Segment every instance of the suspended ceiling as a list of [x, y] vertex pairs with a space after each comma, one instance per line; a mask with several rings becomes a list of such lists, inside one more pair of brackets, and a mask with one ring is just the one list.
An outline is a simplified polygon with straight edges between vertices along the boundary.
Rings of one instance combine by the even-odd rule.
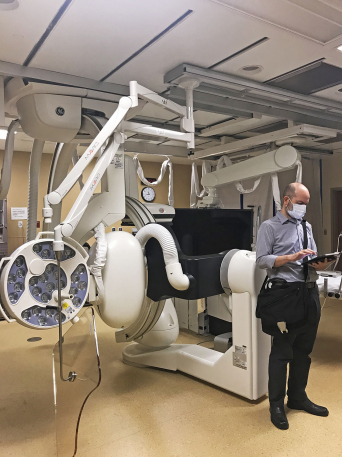
[[[143, 0], [51, 0], [19, 0], [20, 8], [10, 11], [0, 11], [0, 60], [33, 68], [48, 70], [126, 86], [130, 80], [135, 80], [161, 94], [170, 87], [164, 81], [164, 75], [184, 62], [232, 75], [239, 75], [254, 81], [264, 83], [286, 74], [292, 75], [300, 68], [318, 61], [333, 67], [334, 72], [342, 71], [342, 54], [336, 47], [342, 44], [342, 8], [338, 0]], [[282, 119], [269, 116], [261, 116], [248, 123], [251, 116], [240, 117], [226, 109], [210, 111], [206, 109], [196, 109], [197, 148], [207, 148], [220, 144], [220, 136], [228, 136], [232, 141], [256, 135], [256, 128], [274, 123], [274, 130]], [[147, 104], [137, 120], [175, 126], [179, 123], [170, 113]], [[333, 81], [333, 85], [314, 93], [316, 97], [322, 97], [342, 103], [342, 80], [338, 76]], [[29, 150], [31, 140], [19, 132], [16, 143], [18, 149]], [[208, 136], [208, 131], [224, 123], [228, 128], [218, 128], [219, 133]], [[256, 73], [241, 71], [246, 66], [260, 67]], [[342, 144], [329, 142], [329, 150], [339, 150]], [[163, 142], [164, 146], [177, 146], [176, 142]], [[301, 79], [301, 84], [305, 86], [305, 74]], [[0, 148], [4, 148], [4, 141], [0, 141]], [[47, 149], [54, 149], [52, 143]]]

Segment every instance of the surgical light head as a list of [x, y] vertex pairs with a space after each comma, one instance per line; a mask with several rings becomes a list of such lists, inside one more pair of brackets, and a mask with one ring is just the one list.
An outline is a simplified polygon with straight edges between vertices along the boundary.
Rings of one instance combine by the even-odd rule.
[[[57, 264], [53, 247], [53, 239], [32, 240], [18, 248], [7, 261], [1, 274], [0, 286], [2, 302], [2, 306], [8, 318], [12, 318], [24, 326], [37, 329], [44, 329], [57, 327], [59, 321], [57, 296], [58, 282]], [[65, 323], [75, 318], [84, 305], [88, 294], [89, 282], [89, 273], [86, 263], [88, 256], [75, 242], [70, 243], [66, 242], [61, 257], [61, 278], [60, 282], [62, 297], [62, 322]]]

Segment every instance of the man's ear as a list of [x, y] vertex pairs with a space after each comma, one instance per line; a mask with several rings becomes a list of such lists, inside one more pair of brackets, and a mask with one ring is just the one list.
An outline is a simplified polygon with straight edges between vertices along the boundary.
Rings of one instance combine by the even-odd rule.
[[286, 207], [288, 205], [289, 201], [290, 200], [288, 196], [285, 196], [283, 199], [283, 203]]

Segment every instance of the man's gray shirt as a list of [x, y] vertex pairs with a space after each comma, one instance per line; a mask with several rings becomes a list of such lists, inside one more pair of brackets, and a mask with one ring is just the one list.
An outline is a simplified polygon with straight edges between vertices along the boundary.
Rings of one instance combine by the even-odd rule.
[[[288, 263], [280, 267], [274, 267], [275, 260], [279, 256], [293, 254], [303, 249], [304, 238], [303, 233], [303, 227], [300, 220], [290, 219], [286, 217], [279, 211], [274, 217], [262, 223], [258, 233], [256, 249], [256, 262], [259, 267], [263, 269], [267, 269], [267, 274], [269, 278], [282, 278], [290, 282], [295, 282], [297, 281], [304, 282], [304, 273], [302, 264], [303, 260]], [[308, 239], [308, 249], [318, 252], [313, 236], [311, 224], [306, 223]], [[309, 276], [308, 281], [316, 281], [318, 277], [315, 269], [309, 266]], [[305, 258], [311, 258], [316, 256], [309, 256]]]

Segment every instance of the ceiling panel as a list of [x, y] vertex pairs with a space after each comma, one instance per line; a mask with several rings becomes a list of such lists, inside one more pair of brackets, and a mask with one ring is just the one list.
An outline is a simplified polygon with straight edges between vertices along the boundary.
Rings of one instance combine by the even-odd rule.
[[187, 11], [186, 1], [173, 0], [172, 2], [165, 0], [102, 0], [75, 0], [69, 9], [32, 62], [32, 66], [95, 79], [100, 79], [108, 73], [161, 32], [179, 17]]
[[[286, 39], [283, 33], [275, 31], [267, 42], [239, 56], [216, 68], [216, 70], [245, 77], [257, 81], [266, 81], [287, 72], [320, 58], [324, 57], [324, 52], [320, 46], [312, 42], [298, 38], [297, 36], [290, 34], [286, 34]], [[264, 69], [259, 73], [251, 76], [247, 73], [239, 71], [243, 66], [259, 65]]]
[[214, 2], [221, 3], [274, 25], [291, 31], [321, 43], [326, 43], [342, 34], [342, 16], [341, 11], [330, 6], [324, 5], [318, 0], [217, 0], [213, 0]]
[[342, 67], [334, 66], [320, 61], [306, 67], [301, 67], [272, 80], [268, 83], [273, 86], [307, 95], [312, 94], [330, 86], [335, 86], [342, 83]]
[[[166, 87], [163, 83], [163, 77], [166, 72], [183, 62], [187, 62], [204, 67], [208, 67], [265, 36], [265, 30], [271, 27], [250, 18], [244, 17], [221, 6], [206, 0], [180, 0], [184, 7], [193, 9], [194, 13], [174, 30], [157, 42], [150, 48], [123, 67], [107, 81], [125, 84], [132, 79], [138, 79], [139, 83], [158, 91], [163, 91]], [[173, 0], [171, 4], [179, 4], [179, 0]]]
[[19, 9], [7, 11], [0, 10], [0, 60], [12, 62], [13, 63], [22, 64], [29, 53], [44, 32], [55, 15], [64, 2], [64, 0], [28, 0], [19, 2]]

